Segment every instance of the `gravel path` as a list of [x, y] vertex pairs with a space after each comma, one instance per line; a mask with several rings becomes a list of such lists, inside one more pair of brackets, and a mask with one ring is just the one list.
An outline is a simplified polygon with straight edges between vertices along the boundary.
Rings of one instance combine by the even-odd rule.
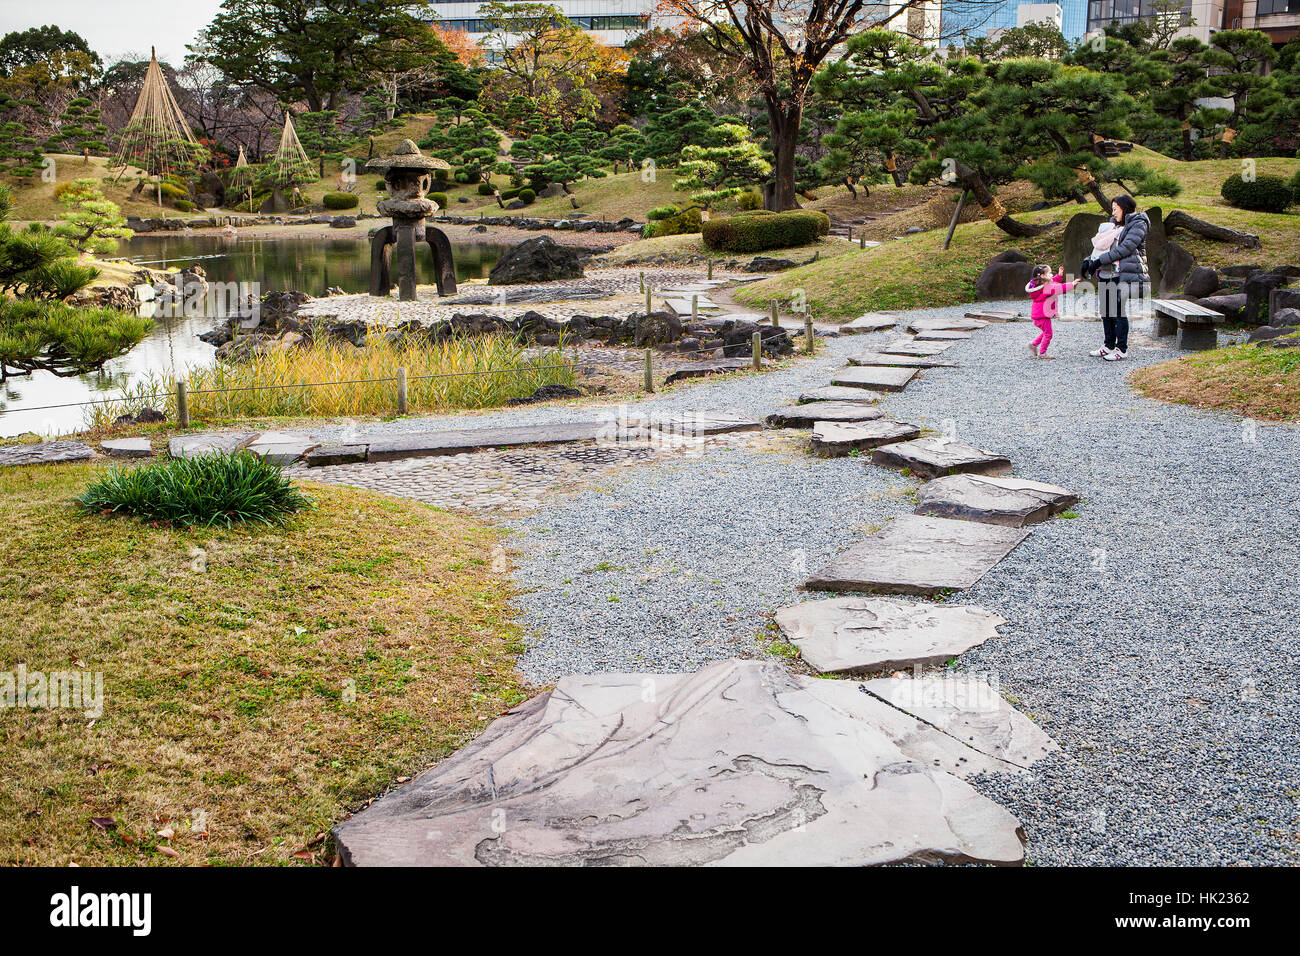
[[[1040, 864], [1159, 864], [1296, 863], [1300, 751], [1293, 743], [1300, 691], [1292, 676], [1300, 651], [1297, 521], [1300, 513], [1300, 428], [1246, 425], [1236, 416], [1164, 405], [1133, 396], [1124, 380], [1128, 370], [1176, 355], [1167, 348], [1134, 348], [1127, 363], [1102, 363], [1083, 354], [1100, 339], [1099, 323], [1058, 323], [1052, 363], [1031, 360], [1024, 345], [1034, 333], [1028, 322], [991, 326], [947, 352], [962, 368], [930, 371], [882, 405], [893, 418], [956, 431], [958, 437], [1010, 455], [1017, 475], [1063, 484], [1085, 496], [1077, 518], [1046, 523], [959, 601], [987, 606], [1009, 620], [999, 638], [963, 656], [963, 668], [996, 673], [1003, 692], [1061, 743], [1064, 751], [1024, 777], [992, 780], [981, 787], [1020, 817], [1029, 839], [1028, 858]], [[523, 620], [535, 635], [520, 668], [540, 684], [574, 671], [689, 669], [735, 654], [759, 654], [768, 613], [804, 596], [795, 589], [805, 571], [912, 506], [906, 494], [916, 483], [855, 459], [812, 460], [778, 444], [739, 437], [725, 448], [627, 472], [616, 486], [588, 491], [515, 523]], [[715, 408], [760, 415], [804, 386], [823, 384], [845, 355], [884, 334], [832, 340], [828, 354], [763, 377], [711, 383], [646, 404], [660, 408]], [[529, 409], [510, 420], [574, 418], [573, 409]], [[915, 314], [960, 315], [958, 307]]]

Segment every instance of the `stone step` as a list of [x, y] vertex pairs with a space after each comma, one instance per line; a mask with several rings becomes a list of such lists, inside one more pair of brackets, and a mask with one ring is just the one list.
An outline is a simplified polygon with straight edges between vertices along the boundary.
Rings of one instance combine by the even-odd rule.
[[1078, 502], [1079, 497], [1065, 488], [1050, 484], [1022, 479], [970, 474], [955, 474], [930, 481], [920, 489], [916, 514], [926, 515], [1018, 527], [1043, 521], [1066, 510]]
[[678, 381], [711, 375], [747, 370], [752, 368], [752, 358], [712, 358], [696, 362], [687, 363], [676, 368], [666, 377], [665, 384], [672, 384]]
[[882, 446], [873, 453], [873, 464], [894, 469], [908, 469], [920, 478], [931, 479], [958, 473], [975, 473], [987, 475], [1004, 475], [1011, 471], [1011, 461], [1007, 458], [965, 443], [936, 436], [925, 436], [911, 441]]
[[905, 441], [920, 436], [919, 426], [882, 419], [860, 422], [838, 422], [821, 420], [814, 423], [810, 449], [811, 453], [819, 457], [844, 457], [855, 451], [866, 451], [891, 442]]
[[1004, 310], [973, 310], [965, 314], [967, 319], [980, 320], [991, 323], [1003, 323], [1021, 321], [1027, 321], [1026, 317], [1019, 312]]
[[783, 608], [776, 613], [776, 622], [785, 638], [799, 649], [803, 660], [819, 672], [860, 674], [892, 671], [920, 666], [940, 665], [997, 635], [997, 627], [1007, 622], [999, 615], [979, 607], [914, 603], [886, 597], [853, 596], [810, 601]]
[[[796, 675], [777, 662], [729, 660], [690, 674], [603, 674], [570, 677], [493, 721], [478, 739], [343, 822], [332, 831], [342, 859], [348, 865], [412, 866], [590, 865], [619, 860], [660, 866], [867, 865], [944, 860], [1010, 864], [1023, 860], [1017, 819], [967, 782], [989, 772], [1017, 772], [1017, 767], [932, 727], [851, 682]], [[939, 715], [968, 740], [982, 715], [957, 710], [962, 696], [949, 694], [954, 709]], [[497, 832], [486, 824], [496, 815], [509, 822]], [[893, 685], [881, 685], [882, 692], [902, 696]]]
[[911, 321], [907, 326], [907, 330], [916, 333], [932, 331], [974, 331], [985, 328], [989, 323], [981, 320], [958, 318], [949, 319], [927, 318], [919, 318]]
[[925, 516], [905, 515], [893, 520], [886, 528], [842, 553], [806, 580], [803, 586], [811, 590], [930, 595], [969, 588], [1028, 536], [1028, 531], [986, 524]]
[[76, 440], [55, 440], [41, 442], [0, 446], [0, 467], [20, 466], [75, 462], [93, 458], [95, 454], [94, 449], [84, 442]]
[[920, 341], [910, 338], [904, 338], [883, 345], [868, 347], [873, 351], [894, 355], [905, 355], [929, 357], [939, 355], [951, 348], [953, 343]]
[[920, 342], [942, 342], [946, 341], [951, 342], [970, 340], [973, 336], [971, 332], [951, 330], [923, 330], [916, 333], [913, 341]]
[[861, 367], [891, 367], [924, 369], [937, 368], [954, 368], [958, 366], [956, 362], [935, 357], [890, 353], [879, 351], [869, 351], [850, 356], [846, 359], [851, 365]]
[[144, 458], [151, 457], [153, 453], [151, 440], [146, 437], [138, 437], [134, 438], [110, 439], [100, 442], [102, 451], [111, 457], [124, 458]]
[[883, 393], [861, 388], [829, 385], [811, 388], [801, 393], [798, 399], [798, 404], [833, 401], [842, 402], [874, 403], [885, 397]]
[[917, 371], [913, 368], [891, 367], [863, 367], [851, 366], [837, 372], [831, 380], [832, 385], [862, 388], [885, 392], [902, 391], [915, 375]]
[[899, 322], [899, 317], [891, 313], [875, 312], [865, 314], [841, 326], [840, 330], [842, 334], [861, 334], [893, 328]]
[[812, 428], [818, 421], [831, 422], [857, 422], [881, 419], [885, 413], [865, 403], [857, 402], [814, 402], [803, 405], [784, 407], [773, 412], [763, 420], [768, 428]]

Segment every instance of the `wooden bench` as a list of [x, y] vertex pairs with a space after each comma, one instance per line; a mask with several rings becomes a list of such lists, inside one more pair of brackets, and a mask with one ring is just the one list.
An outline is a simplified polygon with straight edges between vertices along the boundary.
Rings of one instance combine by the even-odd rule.
[[1153, 299], [1151, 303], [1156, 319], [1156, 333], [1159, 337], [1177, 334], [1176, 347], [1185, 350], [1208, 350], [1217, 347], [1217, 333], [1216, 326], [1225, 321], [1225, 315], [1189, 301], [1179, 300]]

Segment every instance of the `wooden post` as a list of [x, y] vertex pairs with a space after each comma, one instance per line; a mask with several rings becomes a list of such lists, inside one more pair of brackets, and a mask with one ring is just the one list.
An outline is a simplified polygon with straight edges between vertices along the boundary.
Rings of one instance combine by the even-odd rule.
[[752, 360], [754, 370], [761, 370], [762, 342], [761, 332], [755, 331], [752, 337]]
[[853, 237], [853, 229], [852, 225], [847, 225], [847, 237], [848, 241], [852, 241]]
[[714, 263], [712, 259], [707, 260], [707, 279], [712, 280], [713, 276]]
[[812, 354], [814, 350], [814, 333], [813, 320], [810, 312], [805, 312], [805, 318], [804, 325], [806, 344], [806, 350], [808, 354]]
[[777, 299], [771, 299], [769, 301], [771, 324], [772, 322], [773, 327], [779, 327], [779, 303]]
[[639, 274], [639, 288], [642, 293], [644, 293], [646, 289], [645, 272], [641, 271]]
[[645, 289], [645, 314], [648, 315], [652, 312], [652, 292], [648, 284]]
[[408, 371], [406, 367], [402, 367], [397, 370], [397, 413], [404, 416], [408, 411]]
[[860, 249], [865, 250], [866, 246], [866, 238], [865, 233], [861, 233], [859, 237], [859, 243]]
[[176, 383], [177, 422], [179, 428], [188, 428], [190, 424], [190, 414], [187, 382], [179, 379]]
[[650, 393], [654, 393], [653, 360], [653, 350], [648, 348], [644, 350], [644, 391]]
[[943, 245], [943, 250], [947, 250], [949, 247], [969, 192], [964, 188], [957, 202]]
[[693, 294], [691, 300], [692, 322], [698, 322], [699, 316], [698, 294]]

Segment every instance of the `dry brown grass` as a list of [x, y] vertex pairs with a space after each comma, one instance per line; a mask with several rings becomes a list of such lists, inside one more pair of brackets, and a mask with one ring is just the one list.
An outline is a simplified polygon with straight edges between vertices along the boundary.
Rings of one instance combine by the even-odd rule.
[[1233, 411], [1254, 419], [1270, 421], [1292, 421], [1300, 419], [1300, 349], [1257, 348], [1253, 345], [1242, 345], [1202, 353], [1138, 369], [1129, 377], [1135, 388], [1146, 397], [1203, 408]]
[[[6, 669], [102, 671], [104, 714], [92, 722], [78, 710], [0, 709], [0, 756], [7, 781], [0, 799], [0, 841], [5, 863], [22, 865], [267, 864], [322, 861], [330, 850], [324, 834], [353, 808], [455, 749], [524, 694], [513, 667], [520, 636], [508, 616], [509, 580], [492, 567], [500, 546], [495, 531], [417, 503], [339, 487], [307, 485], [318, 506], [282, 529], [182, 530], [80, 513], [70, 501], [98, 471], [95, 465], [0, 470], [0, 505], [8, 534], [0, 545], [0, 657]], [[207, 551], [206, 572], [193, 568], [194, 548]]]

